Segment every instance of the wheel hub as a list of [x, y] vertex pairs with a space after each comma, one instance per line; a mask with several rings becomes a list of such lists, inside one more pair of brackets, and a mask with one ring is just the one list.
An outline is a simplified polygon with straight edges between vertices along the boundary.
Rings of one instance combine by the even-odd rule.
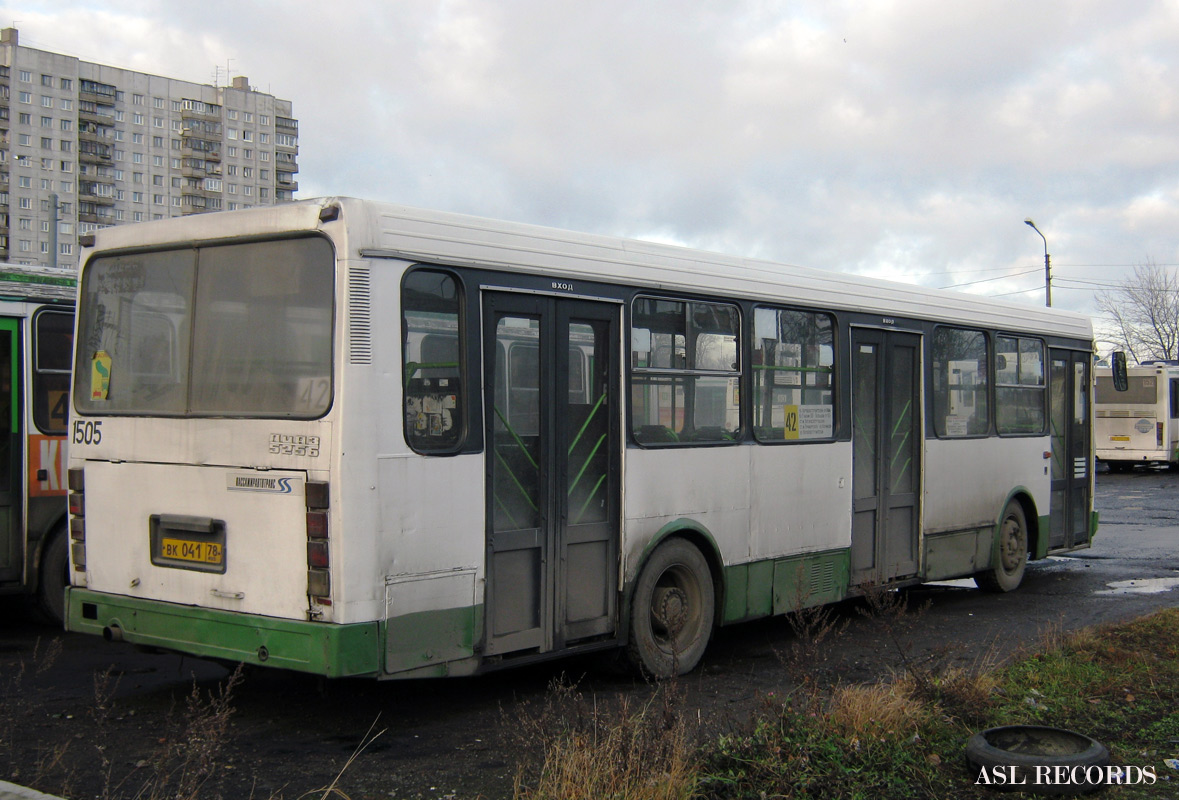
[[687, 594], [678, 587], [660, 587], [655, 590], [652, 600], [652, 615], [654, 622], [671, 636], [677, 635], [684, 627], [687, 618], [688, 606]]

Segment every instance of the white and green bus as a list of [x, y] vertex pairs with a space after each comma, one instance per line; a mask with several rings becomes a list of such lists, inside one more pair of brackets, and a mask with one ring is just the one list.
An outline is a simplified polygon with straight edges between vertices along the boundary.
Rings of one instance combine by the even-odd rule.
[[73, 585], [68, 592], [68, 628], [171, 651], [334, 676], [401, 678], [466, 675], [562, 655], [622, 647], [651, 676], [686, 672], [698, 663], [715, 627], [835, 601], [874, 588], [972, 576], [987, 590], [1014, 591], [1030, 558], [1088, 546], [1092, 537], [1091, 324], [1080, 315], [692, 250], [341, 198], [102, 229], [85, 250], [80, 280], [69, 463]]
[[1126, 389], [1120, 392], [1115, 387], [1111, 367], [1100, 365], [1095, 368], [1095, 413], [1094, 432], [1097, 462], [1106, 464], [1112, 472], [1128, 471], [1136, 465], [1179, 466], [1179, 364], [1159, 361], [1128, 367]]
[[64, 593], [68, 578], [68, 553], [65, 440], [68, 418], [76, 278], [72, 271], [32, 265], [0, 263], [0, 593], [30, 597], [46, 619], [60, 626], [64, 612]]

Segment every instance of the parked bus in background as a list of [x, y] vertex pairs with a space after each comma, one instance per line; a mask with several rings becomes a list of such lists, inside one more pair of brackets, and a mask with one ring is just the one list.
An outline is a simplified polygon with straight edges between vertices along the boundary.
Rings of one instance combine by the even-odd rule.
[[994, 592], [1018, 587], [1028, 559], [1089, 545], [1097, 522], [1092, 509], [1091, 324], [1081, 315], [691, 250], [343, 198], [324, 199], [105, 229], [86, 245], [82, 261], [69, 471], [73, 585], [68, 591], [67, 628], [183, 653], [337, 676], [400, 678], [465, 675], [569, 654], [624, 647], [638, 667], [654, 677], [682, 673], [697, 665], [715, 627], [839, 600], [866, 589], [969, 576]]
[[65, 437], [68, 417], [76, 280], [73, 271], [0, 263], [0, 593], [30, 595], [46, 617], [59, 626], [63, 620], [68, 561]]
[[1116, 391], [1110, 366], [1095, 367], [1096, 385], [1094, 433], [1097, 461], [1106, 463], [1112, 472], [1128, 471], [1137, 464], [1156, 465], [1179, 465], [1179, 362], [1150, 361], [1127, 368], [1128, 388], [1124, 391]]

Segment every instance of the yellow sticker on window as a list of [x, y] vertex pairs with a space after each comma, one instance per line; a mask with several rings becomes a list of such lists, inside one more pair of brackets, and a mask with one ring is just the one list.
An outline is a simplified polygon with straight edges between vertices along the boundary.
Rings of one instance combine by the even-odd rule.
[[799, 439], [799, 409], [798, 405], [788, 404], [784, 406], [784, 438], [788, 440], [795, 440]]
[[91, 391], [91, 399], [105, 401], [108, 395], [112, 358], [104, 351], [97, 351], [92, 358]]

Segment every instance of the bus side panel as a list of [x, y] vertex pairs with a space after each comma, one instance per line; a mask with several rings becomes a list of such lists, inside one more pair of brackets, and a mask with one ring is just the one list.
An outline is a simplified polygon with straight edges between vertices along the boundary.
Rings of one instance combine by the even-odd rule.
[[378, 458], [378, 480], [380, 491], [378, 562], [385, 593], [385, 616], [387, 621], [386, 670], [392, 672], [424, 667], [472, 657], [482, 637], [483, 613], [484, 565], [486, 551], [484, 465], [482, 455], [433, 458], [411, 455]]
[[991, 437], [983, 439], [927, 439], [924, 510], [925, 526], [925, 560], [923, 575], [927, 580], [964, 576], [989, 567], [996, 521], [1014, 489], [1021, 486], [1031, 490], [1037, 514], [1046, 520], [1050, 502], [1050, 461], [1043, 456], [1051, 447], [1046, 437]]
[[752, 493], [752, 532], [748, 558], [759, 559], [851, 547], [851, 446], [850, 441], [818, 444], [751, 447], [750, 474]]
[[[849, 441], [804, 445], [645, 450], [629, 448], [626, 484], [626, 576], [633, 581], [643, 554], [653, 535], [676, 520], [689, 519], [711, 533], [720, 550], [725, 577], [735, 582], [726, 588], [724, 620], [746, 619], [842, 598], [847, 591], [847, 555], [851, 537], [851, 446]], [[815, 597], [786, 596], [802, 592]]]
[[744, 446], [705, 448], [628, 449], [625, 479], [625, 540], [623, 544], [626, 583], [635, 581], [645, 550], [655, 535], [668, 524], [680, 519], [691, 520], [711, 532], [725, 564], [749, 560], [750, 500], [751, 488], [749, 478], [751, 448]]

